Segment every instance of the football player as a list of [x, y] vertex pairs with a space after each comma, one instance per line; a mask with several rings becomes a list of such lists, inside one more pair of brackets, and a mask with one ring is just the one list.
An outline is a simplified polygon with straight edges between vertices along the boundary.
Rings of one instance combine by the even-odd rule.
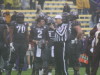
[[71, 12], [69, 15], [69, 20], [70, 34], [68, 42], [65, 43], [67, 43], [66, 46], [67, 44], [66, 48], [66, 52], [68, 56], [70, 63], [70, 65], [71, 63], [74, 70], [74, 75], [80, 75], [79, 70], [80, 64], [78, 60], [82, 49], [82, 44], [81, 40], [82, 34], [83, 33], [81, 28], [80, 25], [81, 25], [79, 21], [75, 20], [78, 19], [78, 14], [75, 12]]
[[5, 21], [2, 16], [1, 18], [0, 16], [0, 75], [2, 75], [1, 69], [2, 71], [3, 67], [3, 63], [4, 64], [2, 59], [1, 58], [5, 55], [4, 48], [6, 47], [7, 43], [6, 37], [7, 31], [7, 26]]
[[34, 42], [35, 51], [34, 52], [34, 61], [33, 66], [34, 64], [33, 68], [32, 75], [39, 75], [39, 70], [43, 70], [41, 69], [47, 67], [47, 63], [46, 54], [47, 56], [46, 51], [46, 47], [49, 36], [48, 38], [48, 27], [45, 25], [46, 21], [44, 18], [45, 17], [40, 17], [38, 18], [37, 19], [37, 24], [31, 27], [30, 36], [30, 41], [33, 42]]
[[24, 14], [22, 13], [17, 13], [16, 20], [16, 22], [11, 23], [10, 26], [10, 50], [12, 51], [11, 56], [11, 60], [10, 58], [9, 65], [7, 67], [6, 75], [11, 75], [11, 73], [12, 67], [13, 67], [17, 57], [19, 58], [19, 65], [17, 66], [19, 66], [18, 70], [18, 74], [16, 75], [21, 75], [22, 69], [24, 62], [24, 58], [26, 54], [26, 50], [28, 49], [28, 24], [24, 22]]
[[53, 69], [55, 65], [54, 58], [54, 45], [55, 31], [52, 29], [55, 27], [55, 23], [53, 18], [50, 17], [48, 20], [48, 23], [47, 23], [49, 27], [48, 31], [49, 37], [50, 38], [48, 42], [48, 53], [47, 51], [48, 57], [48, 75], [52, 75], [52, 67]]

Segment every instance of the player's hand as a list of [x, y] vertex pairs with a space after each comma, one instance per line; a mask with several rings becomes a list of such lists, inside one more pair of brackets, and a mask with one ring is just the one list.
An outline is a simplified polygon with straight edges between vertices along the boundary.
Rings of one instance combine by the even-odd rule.
[[32, 50], [31, 44], [29, 44], [28, 49], [28, 50]]
[[93, 47], [92, 49], [91, 47], [90, 52], [93, 53], [94, 49]]
[[77, 34], [77, 39], [82, 39], [82, 34]]
[[15, 51], [15, 49], [12, 42], [11, 44], [10, 42], [10, 51], [13, 52]]
[[50, 25], [50, 28], [54, 30], [55, 30], [55, 27], [52, 25]]
[[35, 42], [37, 45], [39, 41], [35, 40]]
[[34, 43], [37, 44], [38, 44], [38, 41], [37, 40], [33, 40]]

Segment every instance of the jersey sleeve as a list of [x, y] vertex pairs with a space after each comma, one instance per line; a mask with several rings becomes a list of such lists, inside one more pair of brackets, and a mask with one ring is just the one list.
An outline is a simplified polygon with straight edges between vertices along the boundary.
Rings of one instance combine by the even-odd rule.
[[46, 30], [46, 39], [47, 41], [51, 38], [49, 38], [49, 32], [48, 34], [49, 27], [47, 27]]

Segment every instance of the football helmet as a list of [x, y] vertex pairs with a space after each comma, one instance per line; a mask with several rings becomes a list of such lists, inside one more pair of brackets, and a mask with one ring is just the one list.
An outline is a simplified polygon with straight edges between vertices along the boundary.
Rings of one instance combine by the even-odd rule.
[[63, 23], [68, 23], [69, 21], [69, 13], [65, 12], [63, 13], [62, 14], [62, 19]]
[[19, 23], [23, 23], [24, 21], [24, 14], [22, 13], [17, 13], [16, 17], [16, 21]]
[[79, 19], [77, 18], [79, 17], [77, 12], [70, 12], [70, 18], [71, 22], [73, 20]]

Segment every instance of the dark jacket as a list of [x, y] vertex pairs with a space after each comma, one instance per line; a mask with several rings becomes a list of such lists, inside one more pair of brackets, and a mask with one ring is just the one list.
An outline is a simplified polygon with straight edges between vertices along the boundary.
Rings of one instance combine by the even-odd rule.
[[70, 7], [69, 6], [65, 6], [64, 5], [63, 12], [68, 12], [69, 14], [70, 11]]

